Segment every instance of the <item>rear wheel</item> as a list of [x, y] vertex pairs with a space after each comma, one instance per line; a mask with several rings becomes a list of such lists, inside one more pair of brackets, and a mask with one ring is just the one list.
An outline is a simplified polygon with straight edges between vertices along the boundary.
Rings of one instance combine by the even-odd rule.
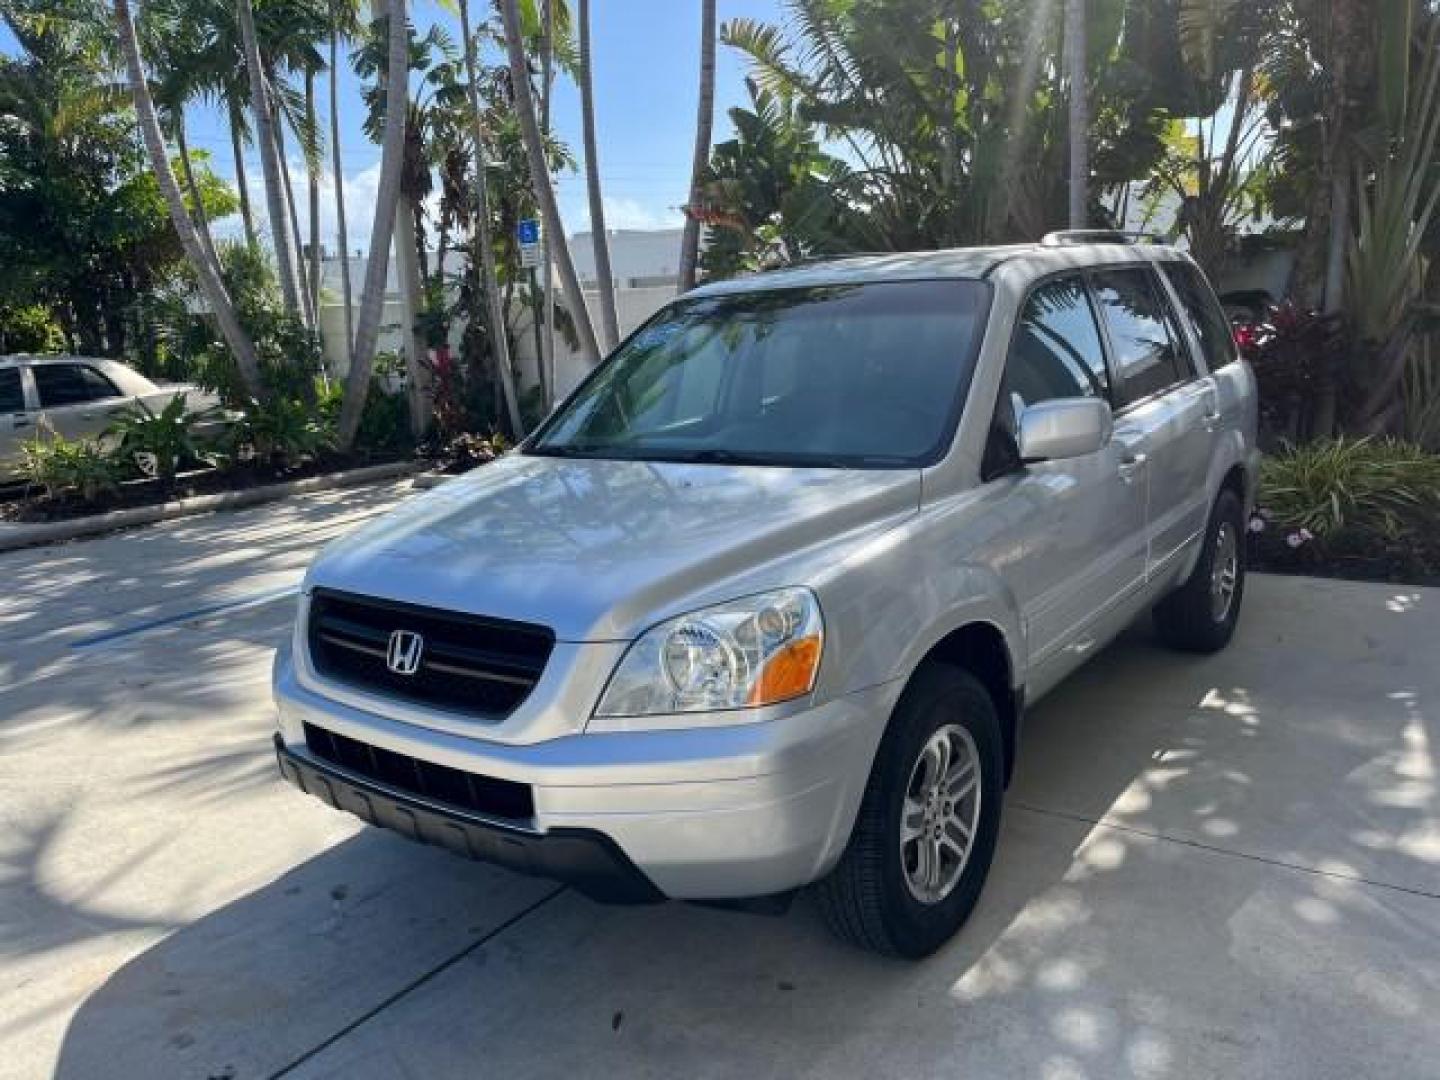
[[1181, 650], [1206, 653], [1219, 651], [1230, 641], [1237, 623], [1245, 585], [1245, 563], [1243, 509], [1240, 499], [1232, 490], [1221, 491], [1212, 510], [1199, 559], [1190, 577], [1153, 609], [1154, 621], [1160, 637], [1166, 644]]
[[1003, 756], [998, 714], [986, 688], [969, 673], [949, 665], [931, 664], [921, 667], [904, 693], [878, 752], [849, 844], [833, 872], [813, 889], [825, 920], [838, 936], [861, 947], [889, 955], [918, 958], [935, 951], [959, 930], [976, 904], [992, 859], [1000, 820]]

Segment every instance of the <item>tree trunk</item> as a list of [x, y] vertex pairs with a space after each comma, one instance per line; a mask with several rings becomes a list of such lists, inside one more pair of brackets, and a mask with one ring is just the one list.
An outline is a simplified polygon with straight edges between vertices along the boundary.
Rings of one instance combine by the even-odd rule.
[[564, 297], [579, 338], [582, 353], [592, 366], [599, 361], [599, 348], [565, 236], [548, 170], [541, 134], [532, 97], [524, 51], [517, 0], [500, 0], [509, 66], [514, 92], [516, 109], [525, 146], [535, 194], [540, 207], [550, 254], [559, 271]]
[[231, 143], [243, 226], [247, 242], [253, 246], [257, 244], [257, 240], [243, 154], [243, 147], [239, 111], [233, 102], [229, 107]]
[[[319, 182], [319, 161], [307, 155], [307, 167], [309, 239], [308, 281], [313, 327], [319, 331], [320, 289], [320, 237], [319, 214], [320, 205]], [[316, 106], [313, 70], [306, 70], [304, 77], [305, 100], [307, 119], [312, 128], [318, 130], [318, 117]]]
[[339, 60], [338, 33], [332, 32], [330, 36], [329, 69], [328, 75], [332, 162], [337, 222], [337, 244], [340, 255], [345, 336], [345, 357], [350, 358], [354, 347], [353, 302], [349, 266], [349, 246], [346, 213], [338, 104], [338, 64]]
[[215, 315], [223, 337], [235, 357], [240, 376], [248, 392], [258, 398], [264, 395], [257, 356], [253, 343], [241, 325], [221, 278], [219, 268], [210, 258], [201, 243], [186, 210], [182, 193], [170, 167], [142, 64], [138, 40], [128, 0], [114, 0], [114, 12], [139, 125], [151, 165], [183, 249], [196, 273], [202, 291]]
[[[356, 331], [355, 343], [345, 387], [337, 438], [342, 451], [352, 448], [369, 388], [383, 307], [390, 250], [399, 195], [404, 153], [408, 90], [406, 78], [387, 78], [386, 95], [386, 124], [382, 141], [381, 168], [366, 270], [365, 284]], [[405, 0], [388, 0], [388, 72], [407, 71], [409, 47]], [[382, 0], [375, 0], [376, 8], [380, 7]]]
[[315, 315], [310, 302], [311, 295], [304, 260], [298, 248], [298, 243], [301, 232], [299, 225], [297, 205], [292, 182], [292, 176], [285, 142], [283, 118], [277, 104], [272, 116], [275, 138], [275, 150], [279, 160], [285, 209], [290, 225], [290, 234], [296, 238], [295, 265], [296, 281], [300, 294], [300, 316], [305, 326], [312, 329], [315, 325]]
[[[597, 142], [595, 128], [589, 12], [589, 0], [579, 0], [578, 13], [579, 22], [580, 84], [584, 149], [592, 237], [604, 346], [607, 352], [617, 346], [619, 335], [615, 295], [599, 174]], [[714, 0], [703, 0], [713, 11]], [[687, 236], [692, 225], [687, 217]], [[693, 250], [690, 275], [693, 280]]]
[[192, 218], [196, 226], [198, 237], [209, 258], [219, 267], [220, 262], [211, 234], [199, 187], [196, 181], [185, 133], [185, 121], [182, 113], [176, 116], [175, 130], [178, 155], [181, 162], [183, 178], [192, 204]]
[[[543, 300], [544, 330], [539, 379], [544, 395], [554, 383], [555, 355], [554, 262], [551, 251], [549, 225], [544, 228], [542, 251], [544, 255], [543, 270]], [[553, 87], [553, 44], [554, 16], [552, 0], [541, 0], [542, 46], [541, 65], [542, 81], [540, 130], [543, 137], [551, 132], [551, 103]], [[548, 185], [550, 176], [547, 161], [544, 175]], [[548, 397], [544, 400], [547, 408], [551, 403]]]
[[1066, 0], [1065, 52], [1070, 94], [1069, 111], [1069, 224], [1073, 230], [1087, 227], [1089, 165], [1088, 142], [1089, 114], [1087, 93], [1086, 32], [1086, 0]]
[[702, 182], [709, 160], [712, 134], [715, 68], [716, 0], [702, 0], [702, 12], [699, 97], [690, 189], [679, 264], [680, 292], [690, 291], [696, 284], [700, 226], [698, 215], [703, 198]]
[[518, 399], [504, 322], [504, 311], [498, 289], [488, 199], [488, 183], [484, 131], [479, 93], [477, 52], [470, 24], [468, 0], [458, 0], [467, 77], [467, 93], [473, 131], [476, 177], [476, 220], [475, 241], [479, 248], [479, 264], [481, 268], [481, 286], [485, 300], [491, 349], [496, 361], [497, 376], [513, 435], [523, 439], [524, 427], [518, 407]]
[[404, 326], [402, 336], [405, 346], [405, 365], [407, 378], [410, 431], [418, 442], [425, 435], [429, 417], [425, 342], [418, 329], [423, 287], [418, 254], [413, 201], [401, 190], [398, 200], [393, 244], [400, 289]]
[[263, 65], [257, 39], [251, 0], [236, 0], [251, 96], [251, 106], [255, 122], [255, 141], [259, 149], [266, 193], [267, 209], [279, 280], [286, 309], [298, 317], [302, 312], [302, 300], [296, 270], [293, 240], [287, 215], [280, 165], [276, 152], [276, 139]]

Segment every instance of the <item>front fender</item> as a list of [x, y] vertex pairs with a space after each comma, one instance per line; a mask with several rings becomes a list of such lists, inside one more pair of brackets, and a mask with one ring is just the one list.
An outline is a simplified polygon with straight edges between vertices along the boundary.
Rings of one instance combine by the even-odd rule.
[[[937, 643], [953, 631], [970, 624], [985, 622], [999, 631], [1009, 654], [1013, 685], [1021, 685], [1027, 661], [1019, 604], [1012, 590], [990, 564], [1000, 559], [984, 538], [988, 530], [978, 528], [979, 540], [969, 544], [968, 558], [955, 558], [955, 538], [974, 534], [958, 528], [955, 513], [948, 510], [921, 514], [832, 569], [816, 584], [826, 621], [827, 647], [819, 687], [822, 699], [908, 678]], [[972, 504], [969, 508], [953, 508], [972, 520], [984, 520], [983, 508]], [[1000, 531], [989, 533], [1000, 544]]]

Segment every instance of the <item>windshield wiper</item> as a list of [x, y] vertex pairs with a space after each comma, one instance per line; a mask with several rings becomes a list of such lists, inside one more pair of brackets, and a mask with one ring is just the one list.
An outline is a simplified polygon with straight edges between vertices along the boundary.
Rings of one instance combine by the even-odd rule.
[[594, 458], [616, 453], [617, 447], [607, 444], [583, 444], [574, 444], [538, 445], [527, 448], [527, 453], [543, 456], [549, 456], [563, 458]]
[[679, 463], [716, 464], [744, 466], [786, 468], [850, 468], [850, 463], [842, 458], [836, 457], [737, 452], [721, 448], [707, 448], [688, 452], [668, 455], [663, 459]]

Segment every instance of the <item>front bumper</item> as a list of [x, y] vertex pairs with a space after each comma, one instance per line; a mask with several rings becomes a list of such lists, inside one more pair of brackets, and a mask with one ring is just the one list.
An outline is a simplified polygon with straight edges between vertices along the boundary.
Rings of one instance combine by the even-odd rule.
[[277, 733], [274, 739], [280, 774], [294, 786], [333, 807], [354, 814], [371, 824], [401, 833], [411, 839], [445, 848], [454, 854], [569, 883], [595, 900], [617, 903], [643, 903], [663, 900], [663, 895], [606, 836], [585, 830], [561, 829], [537, 836], [418, 799], [290, 751]]
[[[781, 892], [814, 881], [834, 865], [848, 838], [881, 734], [901, 685], [880, 685], [774, 721], [678, 730], [574, 734], [530, 744], [501, 744], [395, 720], [324, 696], [298, 683], [287, 649], [277, 656], [274, 684], [280, 731], [275, 740], [283, 774], [303, 790], [371, 822], [482, 860], [574, 883], [587, 893], [609, 899], [739, 899]], [[340, 770], [309, 752], [303, 731], [306, 724], [427, 763], [530, 786], [534, 810], [531, 819], [496, 821], [468, 816], [453, 807], [423, 802]]]

